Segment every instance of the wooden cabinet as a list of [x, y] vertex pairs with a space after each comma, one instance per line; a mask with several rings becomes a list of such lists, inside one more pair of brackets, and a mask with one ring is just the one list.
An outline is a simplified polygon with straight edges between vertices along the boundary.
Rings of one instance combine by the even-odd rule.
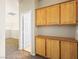
[[46, 57], [50, 59], [51, 57], [51, 41], [52, 40], [48, 39], [46, 41]]
[[36, 47], [36, 54], [38, 54], [42, 56], [45, 56], [45, 39], [44, 38], [36, 37], [36, 45], [35, 43]]
[[66, 2], [58, 4], [52, 6], [44, 7], [46, 8], [41, 8], [36, 10], [36, 25], [60, 25], [63, 24], [61, 25], [66, 24], [77, 24], [78, 19], [77, 18], [78, 15], [77, 12], [78, 14], [77, 9], [77, 1], [68, 1], [70, 2]]
[[46, 9], [44, 8], [40, 9], [37, 9], [36, 12], [36, 25], [46, 25]]
[[77, 43], [71, 42], [61, 41], [61, 59], [77, 59]]
[[57, 40], [51, 40], [51, 59], [59, 59], [59, 50], [60, 52], [59, 47], [59, 41]]
[[71, 2], [62, 3], [61, 6], [61, 24], [76, 24], [77, 20], [77, 6], [76, 1], [69, 1]]
[[43, 36], [45, 37], [41, 36], [43, 37], [38, 36], [37, 38], [36, 36], [36, 45], [35, 43], [36, 47], [36, 54], [39, 54], [40, 56], [47, 57], [49, 59], [78, 59], [78, 53], [76, 52], [78, 52], [77, 48], [78, 50], [77, 41], [69, 38], [70, 39], [66, 38], [61, 37], [63, 38], [59, 37], [61, 38], [57, 37], [59, 38], [56, 37], [52, 38], [54, 37], [50, 38], [46, 36], [47, 37]]
[[59, 44], [59, 40], [57, 40], [47, 39], [46, 42], [47, 46], [46, 44], [46, 52], [47, 52], [46, 56], [50, 59], [59, 59], [60, 57], [59, 52], [60, 54], [59, 50], [60, 52]]
[[59, 24], [59, 3], [58, 5], [54, 5], [54, 6], [47, 7], [47, 25], [50, 25]]

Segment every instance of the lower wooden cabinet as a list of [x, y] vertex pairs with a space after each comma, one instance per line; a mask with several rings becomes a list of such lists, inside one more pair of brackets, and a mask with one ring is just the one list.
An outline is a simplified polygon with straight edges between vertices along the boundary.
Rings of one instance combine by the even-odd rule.
[[77, 59], [77, 43], [69, 42], [61, 41], [61, 59]]
[[46, 50], [47, 53], [46, 56], [51, 59], [59, 59], [61, 57], [59, 55], [60, 51], [59, 53], [60, 49], [59, 46], [59, 42], [60, 41], [56, 40], [47, 39], [46, 42], [47, 45], [45, 46], [47, 47]]
[[59, 44], [59, 40], [51, 40], [51, 59], [59, 59], [59, 50], [60, 52]]
[[38, 54], [42, 56], [45, 56], [45, 39], [44, 38], [36, 37], [36, 45], [35, 43], [36, 47], [36, 54]]
[[[78, 53], [77, 48], [77, 41], [76, 43], [74, 39], [74, 41], [70, 41], [61, 39], [62, 40], [58, 39], [50, 38], [52, 39], [48, 38], [42, 37], [36, 37], [36, 45], [35, 43], [36, 47], [36, 54], [40, 54], [38, 55], [46, 57], [49, 59], [78, 59], [77, 56], [78, 58], [77, 54], [78, 56], [77, 51]], [[70, 38], [70, 40], [71, 40], [71, 39]]]
[[52, 40], [48, 39], [46, 41], [46, 54], [47, 58], [51, 58], [51, 41]]

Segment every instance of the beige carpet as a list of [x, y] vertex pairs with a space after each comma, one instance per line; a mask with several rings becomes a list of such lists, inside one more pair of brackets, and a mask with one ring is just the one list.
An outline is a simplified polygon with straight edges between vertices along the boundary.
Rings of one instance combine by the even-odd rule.
[[19, 45], [17, 44], [19, 44], [18, 39], [11, 38], [7, 38], [9, 39], [6, 39], [6, 45], [5, 43], [6, 47], [6, 58], [9, 54], [10, 55], [14, 52], [18, 50]]
[[9, 39], [6, 39], [6, 59], [31, 59], [30, 54], [30, 53], [23, 50], [19, 51], [18, 49], [19, 45], [18, 39], [11, 38], [7, 38]]
[[16, 51], [10, 55], [6, 57], [8, 58], [5, 59], [31, 59], [31, 57], [30, 53], [23, 50], [21, 51]]

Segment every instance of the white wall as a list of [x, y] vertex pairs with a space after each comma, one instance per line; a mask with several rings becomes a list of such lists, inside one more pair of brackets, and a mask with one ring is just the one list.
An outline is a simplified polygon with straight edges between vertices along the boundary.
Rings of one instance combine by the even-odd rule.
[[6, 1], [4, 0], [0, 0], [0, 59], [5, 59], [5, 18], [6, 20], [5, 15], [6, 9], [5, 11], [6, 7], [5, 9], [6, 2], [5, 4]]
[[11, 31], [9, 30], [8, 29], [5, 33], [5, 38], [8, 39], [6, 38], [11, 38]]
[[[34, 25], [34, 20], [36, 20], [34, 19], [35, 0], [23, 0], [20, 2], [20, 16], [21, 16], [20, 23], [22, 25], [20, 26], [20, 30], [21, 30], [20, 49], [22, 49], [24, 47], [24, 50], [29, 51], [33, 55], [35, 54], [35, 48], [34, 48], [34, 27], [36, 26]], [[24, 39], [24, 44], [22, 43]], [[24, 46], [22, 47], [22, 46]], [[22, 45], [23, 44], [23, 45]]]
[[54, 26], [50, 27], [52, 26], [48, 27], [42, 27], [38, 28], [38, 35], [44, 35], [53, 36], [64, 37], [68, 37], [75, 38], [76, 32], [76, 26], [71, 26], [73, 25], [69, 26]]
[[[75, 25], [66, 26], [62, 25], [63, 26], [52, 26], [48, 27], [50, 26], [46, 27], [37, 27], [37, 31], [38, 30], [36, 34], [38, 35], [42, 35], [55, 36], [66, 37], [70, 37], [75, 38], [76, 37], [77, 39], [77, 26]], [[38, 8], [48, 6], [62, 2], [66, 1], [68, 0], [40, 0], [38, 7]]]
[[[7, 6], [6, 11], [6, 30], [19, 30], [19, 4], [18, 0], [7, 0], [6, 3], [6, 8]], [[8, 13], [15, 13], [15, 15], [12, 15]]]
[[6, 30], [5, 37], [7, 38], [5, 39], [10, 38], [14, 38], [19, 39], [20, 37], [20, 31], [18, 30]]
[[32, 21], [31, 16], [32, 11], [28, 11], [25, 15], [24, 13], [24, 46], [25, 50], [31, 52], [31, 46], [32, 48], [31, 43], [32, 36], [31, 33], [32, 35], [31, 31], [32, 27], [31, 29], [31, 19]]
[[[6, 0], [6, 38], [15, 38], [19, 39], [19, 0]], [[12, 15], [8, 13], [15, 13], [15, 15]]]
[[69, 1], [67, 0], [40, 0], [38, 7], [43, 7], [55, 4], [60, 3], [65, 1]]
[[39, 0], [35, 0], [35, 8], [38, 8], [39, 6]]

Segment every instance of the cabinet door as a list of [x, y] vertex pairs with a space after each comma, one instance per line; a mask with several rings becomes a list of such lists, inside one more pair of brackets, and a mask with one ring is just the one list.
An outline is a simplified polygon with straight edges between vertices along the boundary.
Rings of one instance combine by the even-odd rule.
[[62, 3], [61, 6], [61, 24], [76, 24], [77, 20], [77, 8], [76, 1], [72, 1], [70, 2]]
[[60, 55], [59, 51], [60, 51], [59, 45], [59, 41], [57, 40], [51, 40], [51, 59], [59, 59], [60, 57], [59, 53]]
[[47, 58], [51, 58], [51, 41], [52, 40], [48, 39], [46, 41], [46, 56]]
[[46, 23], [46, 10], [47, 9], [44, 8], [36, 10], [36, 25], [45, 25]]
[[55, 5], [53, 6], [47, 7], [47, 25], [59, 24], [59, 5]]
[[68, 42], [62, 41], [61, 44], [61, 59], [77, 59], [77, 43]]
[[60, 54], [59, 50], [60, 52], [59, 45], [59, 41], [57, 40], [47, 39], [46, 42], [46, 48], [47, 46], [46, 51], [47, 52], [46, 55], [49, 59], [59, 59], [60, 57], [59, 52]]
[[38, 54], [42, 56], [45, 56], [45, 39], [43, 38], [37, 37], [36, 40], [36, 54]]

